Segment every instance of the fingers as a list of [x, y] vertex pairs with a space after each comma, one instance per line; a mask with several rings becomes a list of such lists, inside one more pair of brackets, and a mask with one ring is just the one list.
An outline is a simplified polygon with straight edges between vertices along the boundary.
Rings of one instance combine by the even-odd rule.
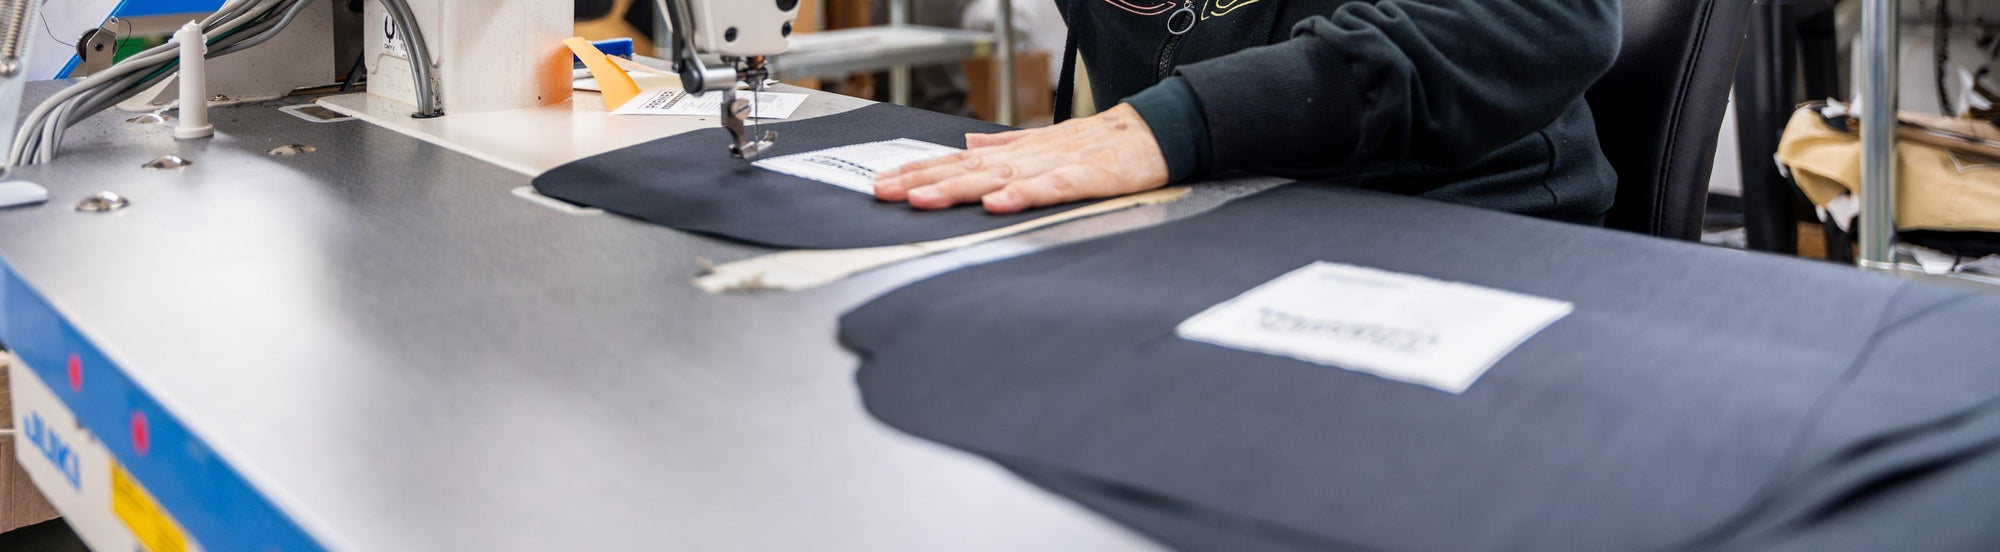
[[933, 184], [912, 186], [908, 191], [906, 200], [914, 207], [921, 209], [942, 209], [956, 205], [973, 203], [1013, 182], [1037, 176], [1060, 167], [1065, 159], [1056, 156], [1036, 155], [1018, 156], [998, 155], [986, 160], [980, 170], [953, 175], [942, 179]]
[[[997, 177], [1002, 183], [1039, 174], [1054, 167], [1059, 159], [1046, 155], [1037, 155], [1035, 151], [1010, 149], [1000, 150], [990, 149], [964, 152], [943, 158], [925, 168], [916, 168], [898, 175], [876, 179], [875, 194], [880, 201], [910, 201], [909, 193], [918, 189], [963, 176], [986, 173]], [[959, 202], [968, 202], [978, 199], [974, 196], [969, 198], [961, 198]]]
[[965, 163], [974, 156], [970, 151], [962, 151], [957, 153], [914, 162], [906, 164], [901, 167], [877, 174], [877, 182], [901, 176], [927, 169], [955, 164]]
[[910, 164], [901, 169], [878, 176], [875, 188], [876, 197], [883, 201], [908, 201], [907, 192], [962, 175], [979, 172], [994, 165], [987, 156], [967, 151], [934, 159]]
[[968, 149], [974, 149], [1003, 146], [1011, 144], [1032, 134], [1033, 130], [1017, 130], [993, 134], [967, 134], [966, 138]]
[[946, 209], [956, 205], [977, 202], [983, 197], [1005, 187], [1011, 179], [995, 172], [975, 172], [950, 178], [931, 185], [913, 189], [908, 192], [908, 202], [914, 208], [926, 210]]
[[875, 186], [875, 195], [879, 200], [897, 202], [908, 200], [906, 192], [968, 171], [965, 165], [980, 166], [985, 162], [965, 152], [956, 154], [915, 162], [894, 170], [878, 174]]
[[[968, 150], [1004, 146], [1012, 144], [1036, 133], [1035, 129], [1025, 129], [993, 134], [966, 134]], [[880, 174], [877, 178], [889, 178], [915, 171], [953, 163], [961, 163], [974, 152], [964, 151], [955, 154], [912, 163]]]
[[[1033, 134], [1034, 129], [1012, 131], [995, 134], [966, 134], [968, 150], [1009, 145]], [[889, 178], [919, 170], [955, 163], [962, 163], [976, 154], [969, 150], [953, 154], [916, 162], [879, 174], [877, 178]]]
[[1165, 164], [1149, 131], [1129, 108], [1042, 129], [985, 135], [966, 135], [968, 150], [949, 156], [918, 162], [878, 176], [875, 196], [884, 201], [905, 201], [917, 209], [942, 209], [979, 200], [990, 213], [1005, 214], [1088, 199], [1114, 196], [1157, 188], [1168, 181]]
[[993, 214], [1011, 214], [1038, 207], [1056, 205], [1096, 197], [1083, 185], [1091, 179], [1091, 169], [1077, 166], [1066, 166], [1037, 176], [1016, 181], [981, 198], [986, 209]]

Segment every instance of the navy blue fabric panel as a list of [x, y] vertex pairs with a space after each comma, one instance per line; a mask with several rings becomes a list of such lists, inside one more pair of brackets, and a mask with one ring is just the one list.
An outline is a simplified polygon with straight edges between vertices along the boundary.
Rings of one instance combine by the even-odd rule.
[[[890, 294], [845, 316], [841, 336], [865, 360], [858, 377], [869, 411], [894, 427], [1011, 463], [1032, 462], [1043, 473], [1144, 491], [1207, 513], [1185, 519], [1243, 518], [1366, 550], [1622, 550], [1671, 548], [1701, 541], [1772, 504], [1783, 478], [1821, 460], [1818, 435], [1869, 434], [1869, 428], [1816, 425], [1847, 387], [1872, 369], [1863, 362], [1881, 327], [1967, 295], [1809, 261], [1737, 252], [1329, 186], [1296, 184], [1253, 196], [1184, 221], [953, 273]], [[1572, 301], [1577, 310], [1512, 352], [1462, 396], [1336, 368], [1185, 341], [1173, 336], [1175, 325], [1208, 307], [1316, 260], [1348, 263]], [[1948, 399], [1969, 407], [1978, 393]]]
[[1785, 482], [1785, 488], [1726, 541], [1731, 550], [2000, 550], [2000, 493], [2000, 446], [2000, 341], [1974, 336], [2000, 327], [2000, 297], [1949, 297], [1913, 314], [1891, 321], [1869, 349], [1854, 382], [1830, 401], [1827, 414], [1815, 425], [1808, 455], [1812, 462]]
[[1174, 549], [1243, 552], [1287, 552], [1341, 550], [1349, 548], [1316, 536], [1239, 518], [1137, 489], [1086, 478], [1063, 470], [1042, 467], [1029, 462], [1014, 461], [1002, 464], [1010, 471], [1036, 485], [1067, 498], [1136, 530]]
[[[895, 245], [954, 237], [1008, 226], [1065, 210], [1062, 205], [1010, 215], [990, 215], [977, 204], [935, 212], [916, 211], [905, 204], [878, 202], [870, 195], [761, 169], [727, 154], [730, 140], [725, 130], [715, 128], [686, 133], [610, 152], [561, 166], [534, 179], [533, 186], [543, 195], [652, 222], [667, 227], [759, 245], [782, 248], [833, 249]], [[777, 144], [765, 158], [905, 137], [964, 149], [964, 134], [1006, 131], [1009, 127], [887, 104], [876, 104], [849, 112], [791, 122], [763, 125], [778, 134]]]

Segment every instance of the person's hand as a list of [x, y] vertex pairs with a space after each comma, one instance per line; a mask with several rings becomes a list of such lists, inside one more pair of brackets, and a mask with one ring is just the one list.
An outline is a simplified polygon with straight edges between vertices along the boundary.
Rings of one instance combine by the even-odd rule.
[[1113, 197], [1159, 188], [1169, 183], [1167, 164], [1149, 127], [1134, 109], [1122, 103], [1111, 110], [1087, 118], [1075, 119], [1047, 128], [967, 136], [968, 151], [919, 162], [878, 175], [874, 194], [880, 201], [907, 202], [917, 209], [943, 209], [980, 200], [989, 212], [1003, 214], [1086, 199]]

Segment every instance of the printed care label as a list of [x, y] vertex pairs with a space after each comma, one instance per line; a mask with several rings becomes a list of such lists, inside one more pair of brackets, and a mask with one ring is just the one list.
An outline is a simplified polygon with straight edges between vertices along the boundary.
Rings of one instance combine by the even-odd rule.
[[[690, 95], [680, 88], [664, 88], [645, 92], [613, 111], [613, 115], [657, 115], [720, 116], [724, 92], [714, 91], [698, 95]], [[748, 92], [741, 92], [741, 98], [752, 100], [751, 118], [762, 119], [787, 119], [808, 100], [807, 94], [765, 92], [757, 93], [752, 99]]]
[[1190, 318], [1176, 328], [1180, 338], [1241, 350], [1280, 356], [1366, 373], [1459, 394], [1470, 388], [1478, 378], [1514, 348], [1574, 310], [1571, 303], [1466, 284], [1349, 265], [1319, 262], [1282, 276]]
[[830, 184], [873, 196], [876, 175], [911, 163], [959, 152], [956, 148], [910, 139], [898, 139], [888, 141], [851, 145], [757, 161], [755, 166], [784, 174]]

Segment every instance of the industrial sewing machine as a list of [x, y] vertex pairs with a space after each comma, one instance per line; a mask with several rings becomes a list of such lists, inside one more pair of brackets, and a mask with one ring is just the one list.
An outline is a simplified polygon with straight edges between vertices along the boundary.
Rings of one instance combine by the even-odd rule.
[[[558, 42], [570, 33], [571, 2], [538, 0], [431, 0], [412, 4], [419, 28], [436, 38], [439, 99], [445, 114], [482, 113], [547, 105], [569, 98], [570, 55]], [[689, 94], [722, 92], [720, 124], [731, 133], [730, 155], [744, 159], [755, 158], [772, 144], [776, 134], [757, 130], [753, 116], [757, 93], [768, 89], [770, 73], [769, 57], [786, 51], [798, 12], [799, 0], [652, 0], [668, 19], [672, 35], [670, 60]], [[407, 50], [398, 38], [394, 21], [381, 3], [370, 3], [364, 20], [370, 26], [363, 36], [384, 38], [366, 42], [370, 64], [370, 92], [414, 104], [420, 99], [411, 79]], [[707, 63], [707, 56], [719, 56], [720, 66]]]
[[[450, 113], [472, 113], [531, 107], [566, 99], [570, 64], [558, 41], [569, 34], [570, 3], [529, 0], [486, 1], [438, 0], [414, 5], [420, 29], [442, 29], [439, 63], [443, 109]], [[687, 93], [722, 92], [721, 124], [734, 137], [729, 151], [734, 158], [754, 158], [772, 144], [776, 134], [757, 131], [753, 115], [757, 93], [767, 89], [770, 73], [767, 58], [785, 51], [799, 7], [798, 0], [654, 0], [671, 25], [671, 59]], [[415, 102], [417, 92], [409, 80], [408, 56], [400, 50], [393, 19], [383, 12], [383, 4], [371, 3], [366, 19], [371, 28], [364, 36], [382, 36], [384, 40], [367, 42], [371, 57], [385, 62], [370, 65], [371, 92]], [[533, 29], [536, 40], [524, 44], [506, 27]], [[506, 25], [467, 25], [475, 16], [500, 18]], [[720, 56], [721, 66], [710, 67], [704, 55]], [[546, 65], [520, 66], [523, 59], [542, 59]], [[519, 85], [527, 81], [542, 85], [532, 90]], [[500, 90], [511, 90], [512, 94], [495, 94]]]
[[[366, 98], [334, 97], [321, 100], [320, 105], [528, 173], [547, 168], [555, 158], [521, 161], [534, 152], [480, 141], [496, 132], [547, 139], [545, 130], [567, 127], [546, 115], [572, 98], [571, 59], [561, 40], [572, 34], [572, 2], [557, 0], [371, 0], [364, 4], [358, 38], [368, 83]], [[297, 89], [325, 85], [350, 62], [332, 59], [337, 34], [356, 31], [332, 23], [341, 3], [329, 0], [231, 0], [196, 26], [208, 42], [190, 57], [206, 66], [201, 89], [208, 105], [243, 104], [286, 96]], [[723, 93], [718, 122], [732, 134], [731, 156], [752, 159], [771, 145], [774, 133], [758, 131], [753, 116], [758, 92], [767, 89], [771, 72], [767, 57], [785, 51], [798, 8], [798, 0], [655, 0], [672, 23], [672, 62], [688, 93]], [[67, 98], [31, 112], [7, 157], [8, 166], [52, 161], [68, 125], [111, 107], [161, 115], [187, 103], [174, 79], [191, 63], [173, 57], [173, 42], [136, 55], [77, 84]], [[645, 139], [693, 129], [685, 122], [661, 122], [650, 132], [629, 132], [630, 123], [618, 123], [602, 136], [569, 136], [570, 148], [541, 144], [574, 159]], [[29, 18], [21, 17], [15, 33], [26, 33]], [[599, 117], [578, 108], [575, 118]]]

